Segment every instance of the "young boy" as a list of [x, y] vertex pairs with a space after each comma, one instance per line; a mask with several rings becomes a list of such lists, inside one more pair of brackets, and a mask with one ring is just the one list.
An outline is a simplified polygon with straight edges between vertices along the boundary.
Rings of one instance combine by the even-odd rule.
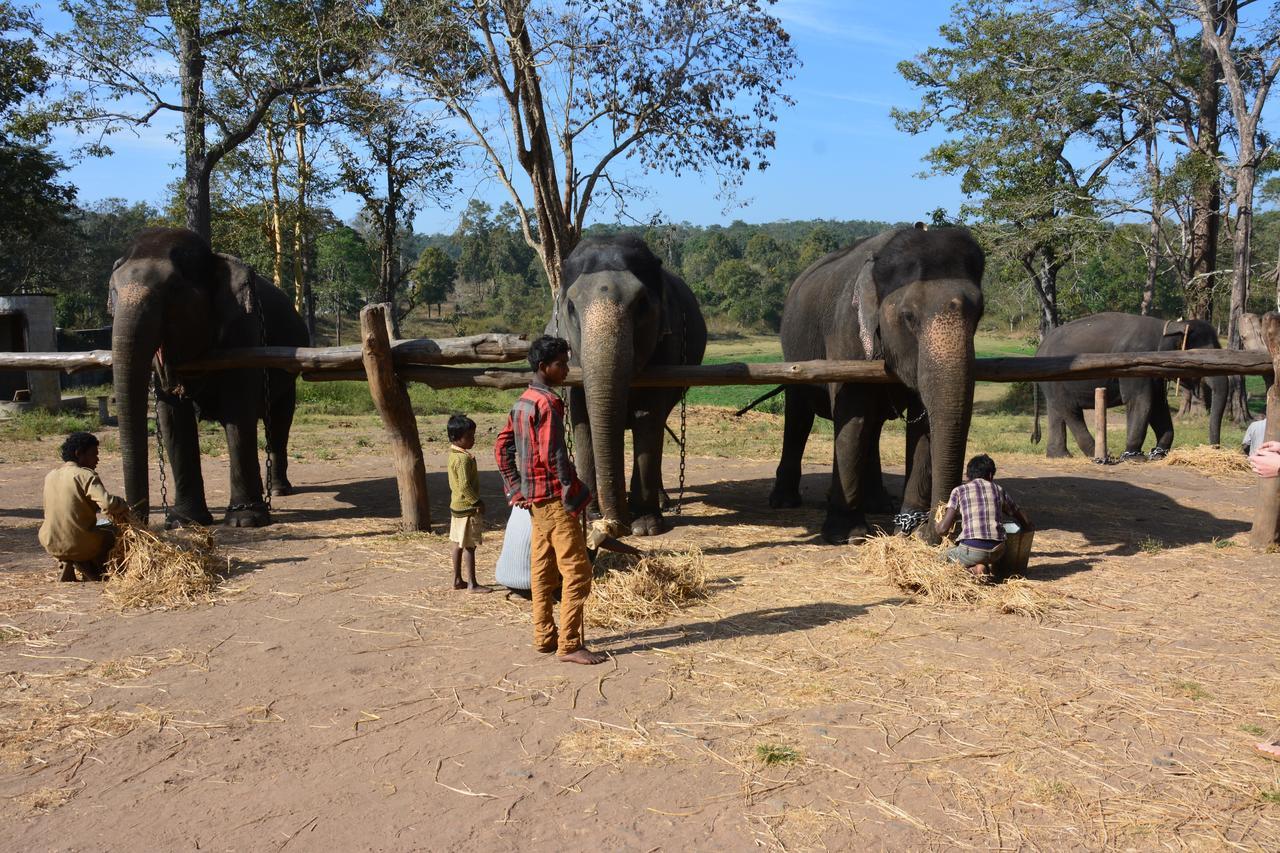
[[77, 568], [85, 580], [97, 581], [102, 579], [105, 560], [115, 543], [114, 527], [96, 524], [98, 511], [102, 510], [115, 520], [127, 519], [128, 511], [124, 500], [107, 492], [95, 469], [99, 459], [99, 442], [93, 434], [78, 431], [70, 435], [63, 443], [60, 454], [65, 463], [49, 473], [44, 481], [44, 519], [38, 533], [38, 539], [47, 552], [60, 562], [61, 581], [75, 582]]
[[[608, 656], [588, 650], [583, 639], [583, 609], [591, 587], [592, 572], [583, 531], [577, 517], [590, 501], [590, 492], [578, 478], [564, 441], [564, 403], [552, 388], [563, 383], [568, 373], [568, 342], [545, 334], [530, 345], [529, 361], [537, 376], [512, 408], [508, 422], [495, 441], [495, 455], [509, 503], [530, 510], [532, 521], [531, 567], [532, 616], [535, 648], [542, 653], [557, 652], [559, 661], [589, 665], [603, 663]], [[562, 596], [559, 631], [553, 617], [553, 594], [558, 587]]]
[[949, 559], [967, 568], [977, 577], [984, 577], [983, 567], [989, 568], [1004, 552], [1005, 531], [1001, 523], [1001, 513], [1014, 517], [1023, 530], [1032, 530], [1032, 524], [1002, 488], [993, 482], [996, 470], [995, 463], [989, 455], [981, 454], [970, 459], [966, 468], [966, 481], [951, 492], [946, 512], [934, 529], [942, 537], [950, 531], [959, 514], [962, 521], [961, 533], [956, 545], [946, 554]]
[[[482, 541], [482, 518], [485, 507], [479, 496], [479, 478], [477, 464], [470, 450], [474, 446], [476, 425], [472, 419], [460, 413], [452, 415], [447, 424], [447, 434], [451, 443], [448, 454], [448, 476], [451, 493], [451, 516], [450, 539], [453, 543], [452, 559], [454, 575], [453, 587], [458, 590], [467, 589], [474, 593], [488, 593], [491, 588], [477, 584], [475, 569], [475, 549]], [[467, 570], [467, 581], [463, 582], [462, 569], [464, 562]]]

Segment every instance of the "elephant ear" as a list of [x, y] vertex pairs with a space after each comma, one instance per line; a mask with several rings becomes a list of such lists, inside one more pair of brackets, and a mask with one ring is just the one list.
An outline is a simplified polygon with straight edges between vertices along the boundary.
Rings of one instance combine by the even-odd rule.
[[1159, 347], [1159, 351], [1181, 350], [1186, 348], [1187, 340], [1190, 330], [1190, 324], [1182, 320], [1170, 320], [1165, 323], [1163, 328]]
[[878, 359], [882, 357], [882, 350], [879, 329], [879, 297], [877, 292], [873, 274], [876, 258], [872, 255], [864, 263], [854, 284], [852, 302], [857, 317], [859, 336], [862, 346], [864, 357], [868, 359]]
[[220, 339], [240, 340], [241, 336], [232, 331], [246, 322], [260, 323], [257, 313], [259, 305], [256, 292], [256, 274], [252, 268], [239, 259], [232, 256], [216, 253], [213, 260], [212, 289], [212, 304]]

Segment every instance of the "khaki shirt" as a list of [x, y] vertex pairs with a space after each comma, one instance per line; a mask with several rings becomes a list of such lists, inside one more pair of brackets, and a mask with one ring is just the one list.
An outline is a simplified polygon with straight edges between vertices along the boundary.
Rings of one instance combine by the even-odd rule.
[[125, 501], [108, 493], [95, 470], [82, 467], [70, 460], [46, 475], [44, 486], [44, 520], [37, 535], [41, 544], [56, 560], [85, 561], [101, 558], [106, 539], [96, 528], [98, 510], [115, 512], [127, 509]]

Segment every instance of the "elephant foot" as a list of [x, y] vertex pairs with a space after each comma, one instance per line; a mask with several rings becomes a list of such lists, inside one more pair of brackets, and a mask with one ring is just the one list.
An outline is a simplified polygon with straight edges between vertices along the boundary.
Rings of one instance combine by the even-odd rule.
[[271, 487], [270, 493], [273, 497], [282, 496], [288, 496], [294, 493], [294, 489], [291, 483], [287, 481], [278, 482]]
[[912, 535], [931, 546], [937, 546], [941, 541], [941, 537], [937, 532], [934, 525], [926, 523], [918, 526]]
[[891, 495], [887, 492], [881, 492], [880, 494], [869, 497], [862, 501], [864, 511], [871, 514], [893, 514], [895, 511], [896, 503]]
[[176, 506], [169, 510], [165, 518], [165, 529], [194, 525], [199, 526], [210, 526], [213, 522], [213, 517], [210, 511], [204, 507], [188, 509]]
[[229, 527], [248, 528], [265, 526], [271, 523], [270, 514], [264, 503], [259, 502], [240, 504], [229, 506], [224, 519], [224, 524]]
[[1149, 453], [1147, 458], [1151, 461], [1156, 461], [1161, 460], [1167, 457], [1169, 452], [1169, 448], [1155, 446]]
[[1046, 458], [1070, 458], [1071, 454], [1064, 448], [1063, 449], [1053, 448], [1049, 448], [1046, 452]]
[[636, 536], [652, 536], [661, 534], [668, 529], [660, 512], [637, 517], [631, 524], [631, 533]]
[[769, 496], [769, 507], [773, 509], [786, 508], [798, 508], [803, 504], [798, 489], [788, 489], [775, 485]]
[[865, 540], [869, 532], [865, 519], [861, 514], [853, 515], [828, 515], [823, 524], [821, 535], [825, 542], [834, 545], [856, 544]]
[[1140, 450], [1134, 451], [1126, 451], [1118, 458], [1122, 462], [1143, 462], [1147, 461], [1146, 455]]

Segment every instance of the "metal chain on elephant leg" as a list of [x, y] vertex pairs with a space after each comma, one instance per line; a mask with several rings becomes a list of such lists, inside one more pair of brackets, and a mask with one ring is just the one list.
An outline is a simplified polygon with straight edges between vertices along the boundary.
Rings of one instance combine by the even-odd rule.
[[162, 509], [162, 515], [167, 525], [171, 520], [168, 506], [167, 493], [167, 483], [165, 467], [165, 457], [159, 417], [159, 393], [157, 388], [155, 392], [155, 400], [153, 409], [155, 421], [155, 431], [157, 446], [157, 461]]
[[[678, 516], [682, 514], [686, 475], [686, 440], [687, 418], [687, 402], [688, 386], [682, 389], [680, 401], [680, 428], [679, 447], [680, 451], [679, 466], [679, 492], [676, 505], [672, 514]], [[687, 315], [682, 322], [681, 341], [681, 354], [680, 365], [685, 364], [687, 357]]]

